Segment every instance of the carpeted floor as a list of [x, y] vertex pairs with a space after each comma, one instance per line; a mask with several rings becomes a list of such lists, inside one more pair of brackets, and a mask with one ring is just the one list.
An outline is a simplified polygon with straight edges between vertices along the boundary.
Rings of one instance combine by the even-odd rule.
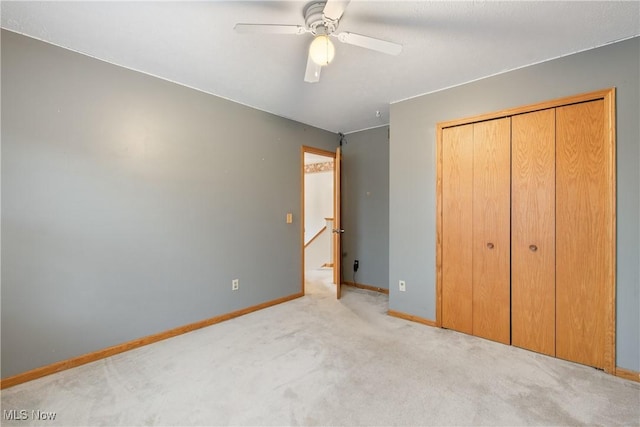
[[[497, 425], [640, 425], [640, 384], [617, 378], [587, 367], [465, 335], [386, 316], [388, 296], [345, 287], [342, 300], [336, 302], [329, 269], [309, 272], [306, 297], [2, 391], [2, 410], [26, 410], [28, 421], [2, 420], [2, 426], [131, 425]], [[33, 411], [56, 412], [54, 421], [33, 421]]]

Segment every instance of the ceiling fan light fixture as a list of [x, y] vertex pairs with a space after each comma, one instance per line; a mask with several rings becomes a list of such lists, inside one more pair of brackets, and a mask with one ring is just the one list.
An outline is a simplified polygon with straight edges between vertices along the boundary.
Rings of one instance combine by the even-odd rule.
[[309, 49], [309, 54], [313, 62], [321, 66], [325, 66], [329, 64], [334, 59], [335, 53], [335, 48], [333, 44], [327, 35], [317, 35], [312, 42]]

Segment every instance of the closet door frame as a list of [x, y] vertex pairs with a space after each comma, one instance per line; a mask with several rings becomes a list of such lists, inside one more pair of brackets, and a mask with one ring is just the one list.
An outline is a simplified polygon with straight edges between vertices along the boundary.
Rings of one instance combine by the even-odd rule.
[[498, 111], [490, 113], [438, 123], [436, 129], [436, 146], [437, 166], [436, 189], [436, 326], [442, 327], [442, 274], [443, 270], [442, 259], [443, 229], [442, 182], [442, 131], [446, 128], [500, 118], [579, 103], [597, 100], [604, 100], [604, 118], [606, 143], [609, 157], [610, 184], [612, 197], [610, 201], [611, 223], [607, 231], [607, 237], [611, 262], [607, 276], [608, 280], [605, 284], [605, 299], [602, 303], [606, 312], [606, 333], [603, 359], [605, 372], [615, 375], [615, 351], [616, 331], [615, 327], [616, 283], [616, 168], [615, 160], [616, 156], [615, 150], [616, 142], [615, 105], [615, 87], [596, 91]]

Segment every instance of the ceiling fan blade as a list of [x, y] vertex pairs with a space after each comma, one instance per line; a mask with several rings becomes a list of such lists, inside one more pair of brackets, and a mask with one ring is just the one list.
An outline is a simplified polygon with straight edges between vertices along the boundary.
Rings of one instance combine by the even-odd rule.
[[261, 24], [249, 24], [239, 23], [234, 26], [235, 31], [239, 33], [248, 33], [271, 34], [305, 34], [308, 30], [304, 26], [294, 25]]
[[351, 0], [327, 0], [326, 4], [324, 8], [323, 13], [325, 17], [335, 21], [339, 20], [342, 16], [344, 12], [350, 1]]
[[348, 32], [343, 32], [336, 35], [341, 42], [373, 50], [391, 55], [399, 55], [402, 51], [402, 45], [379, 39]]
[[308, 57], [307, 65], [305, 73], [304, 81], [310, 83], [314, 83], [318, 82], [320, 78], [321, 66], [317, 64], [312, 60], [310, 54]]

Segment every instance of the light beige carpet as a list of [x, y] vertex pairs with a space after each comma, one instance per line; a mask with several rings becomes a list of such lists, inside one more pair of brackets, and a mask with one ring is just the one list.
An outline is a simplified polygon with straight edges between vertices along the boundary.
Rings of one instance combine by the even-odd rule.
[[59, 425], [412, 425], [640, 425], [640, 384], [617, 378], [587, 367], [449, 331], [437, 329], [387, 316], [387, 296], [346, 287], [342, 301], [335, 301], [329, 271], [309, 271], [306, 297], [84, 366], [2, 391], [2, 411], [13, 410], [56, 412], [55, 421], [1, 421], [6, 426]]

